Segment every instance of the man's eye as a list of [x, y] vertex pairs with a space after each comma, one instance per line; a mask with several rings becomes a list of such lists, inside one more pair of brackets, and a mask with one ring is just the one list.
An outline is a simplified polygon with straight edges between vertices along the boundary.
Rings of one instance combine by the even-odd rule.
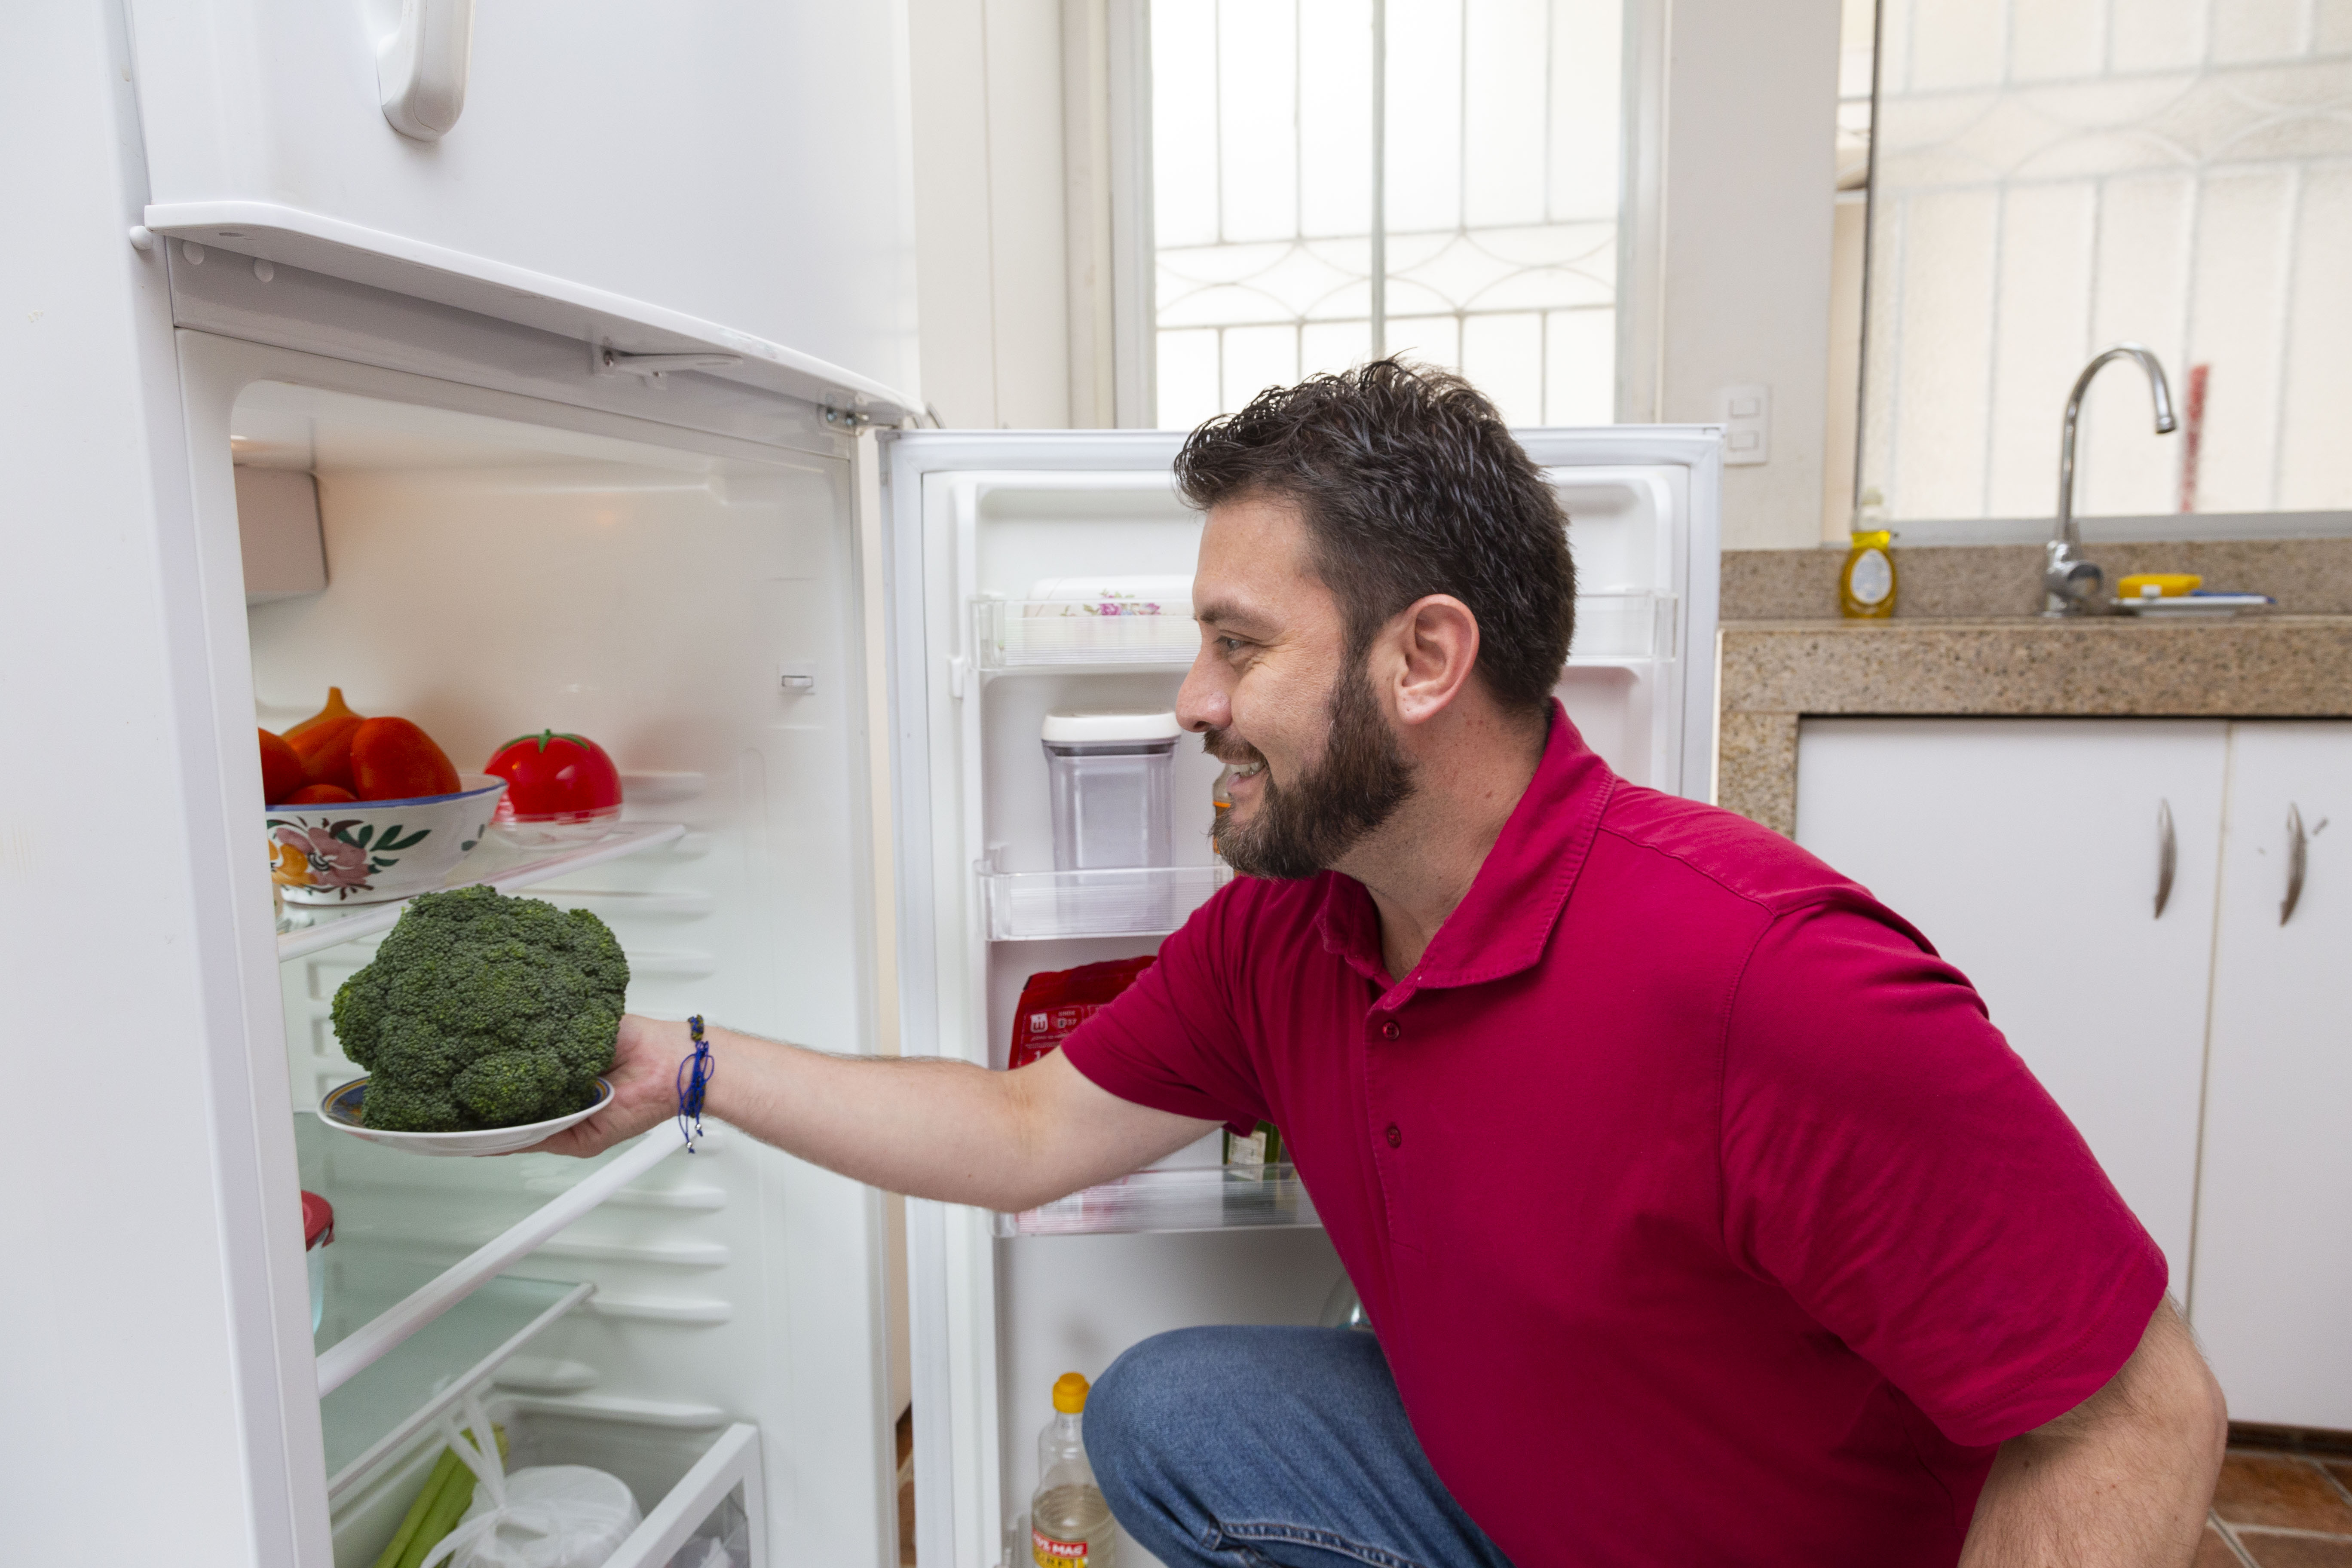
[[1242, 639], [1227, 636], [1215, 638], [1216, 642], [1221, 648], [1228, 654], [1234, 653], [1245, 646]]

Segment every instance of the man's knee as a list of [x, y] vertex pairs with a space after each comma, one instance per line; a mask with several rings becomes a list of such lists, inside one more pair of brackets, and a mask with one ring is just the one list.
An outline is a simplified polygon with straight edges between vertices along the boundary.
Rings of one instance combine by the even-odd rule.
[[1090, 1391], [1085, 1413], [1086, 1441], [1090, 1460], [1107, 1487], [1115, 1480], [1132, 1487], [1167, 1458], [1170, 1447], [1179, 1447], [1202, 1410], [1204, 1384], [1213, 1380], [1223, 1360], [1216, 1342], [1228, 1331], [1210, 1327], [1172, 1331], [1139, 1342], [1118, 1357]]

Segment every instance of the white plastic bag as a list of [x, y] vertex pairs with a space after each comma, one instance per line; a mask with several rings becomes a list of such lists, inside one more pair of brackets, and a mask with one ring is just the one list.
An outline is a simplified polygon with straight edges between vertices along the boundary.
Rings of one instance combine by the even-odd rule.
[[[642, 1521], [638, 1506], [625, 1483], [606, 1472], [578, 1466], [537, 1467], [505, 1474], [494, 1443], [485, 1455], [458, 1435], [454, 1415], [444, 1415], [442, 1424], [452, 1448], [475, 1474], [478, 1486], [465, 1518], [424, 1559], [425, 1568], [601, 1568]], [[464, 1402], [468, 1423], [476, 1432], [489, 1432], [490, 1426], [474, 1395]]]
[[748, 1521], [731, 1492], [670, 1559], [666, 1568], [750, 1568], [751, 1559]]

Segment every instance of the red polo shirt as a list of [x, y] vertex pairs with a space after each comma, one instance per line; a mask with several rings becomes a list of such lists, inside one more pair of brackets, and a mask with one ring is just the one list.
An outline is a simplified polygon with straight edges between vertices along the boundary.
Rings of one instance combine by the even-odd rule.
[[1556, 709], [1541, 765], [1466, 896], [1407, 977], [1385, 975], [1374, 909], [1360, 883], [1334, 873], [1299, 883], [1237, 879], [1163, 944], [1160, 963], [1064, 1047], [1082, 1073], [1121, 1098], [1196, 1118], [1277, 1124], [1378, 1331], [1416, 1433], [1454, 1495], [1521, 1567], [1705, 1563], [1899, 1568], [1955, 1563], [1995, 1445], [2061, 1415], [2097, 1390], [2131, 1354], [2165, 1289], [2166, 1265], [2062, 1113], [1993, 1027], [1971, 986], [1906, 922], [1790, 842], [1727, 812], [1629, 784], [1610, 773]]

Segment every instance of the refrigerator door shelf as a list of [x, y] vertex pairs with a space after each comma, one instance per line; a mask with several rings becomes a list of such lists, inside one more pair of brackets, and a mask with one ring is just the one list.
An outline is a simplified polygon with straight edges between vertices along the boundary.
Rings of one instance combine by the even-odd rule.
[[[1145, 670], [1183, 671], [1191, 667], [1200, 648], [1200, 635], [1190, 603], [1127, 604], [1117, 601], [1008, 600], [982, 598], [973, 604], [974, 645], [982, 675], [1115, 673]], [[1571, 667], [1667, 661], [1675, 657], [1678, 595], [1641, 589], [1604, 589], [1578, 595], [1576, 637], [1568, 662]]]
[[1160, 936], [1173, 931], [1234, 875], [1229, 867], [1219, 865], [1049, 872], [981, 872], [988, 939], [1000, 942], [1124, 936]]
[[[331, 1503], [370, 1475], [383, 1460], [492, 1375], [538, 1334], [593, 1295], [593, 1285], [501, 1277], [476, 1291], [438, 1320], [322, 1398], [320, 1407]], [[398, 1277], [399, 1269], [379, 1257], [339, 1269], [338, 1283], [357, 1289], [369, 1278]]]
[[1570, 668], [1668, 662], [1675, 658], [1678, 600], [1675, 595], [1640, 590], [1605, 590], [1578, 595], [1576, 602], [1576, 626], [1568, 663]]
[[1181, 670], [1191, 665], [1200, 647], [1200, 633], [1189, 601], [1152, 602], [981, 599], [974, 604], [974, 633], [980, 668], [986, 672], [1076, 673], [1097, 667], [1117, 671], [1142, 668]]
[[[460, 867], [448, 888], [484, 884], [507, 894], [574, 871], [678, 841], [687, 832], [682, 824], [627, 823], [593, 842], [554, 849], [523, 848], [509, 845], [496, 834]], [[283, 963], [392, 928], [409, 900], [337, 910], [331, 906], [286, 910], [289, 923], [278, 936], [278, 955]]]
[[1187, 1232], [1267, 1226], [1315, 1227], [1321, 1222], [1294, 1166], [1284, 1163], [1255, 1168], [1229, 1167], [1172, 1171], [1143, 1171], [1070, 1195], [1029, 1211], [994, 1215], [995, 1235], [1001, 1239], [1018, 1237]]

